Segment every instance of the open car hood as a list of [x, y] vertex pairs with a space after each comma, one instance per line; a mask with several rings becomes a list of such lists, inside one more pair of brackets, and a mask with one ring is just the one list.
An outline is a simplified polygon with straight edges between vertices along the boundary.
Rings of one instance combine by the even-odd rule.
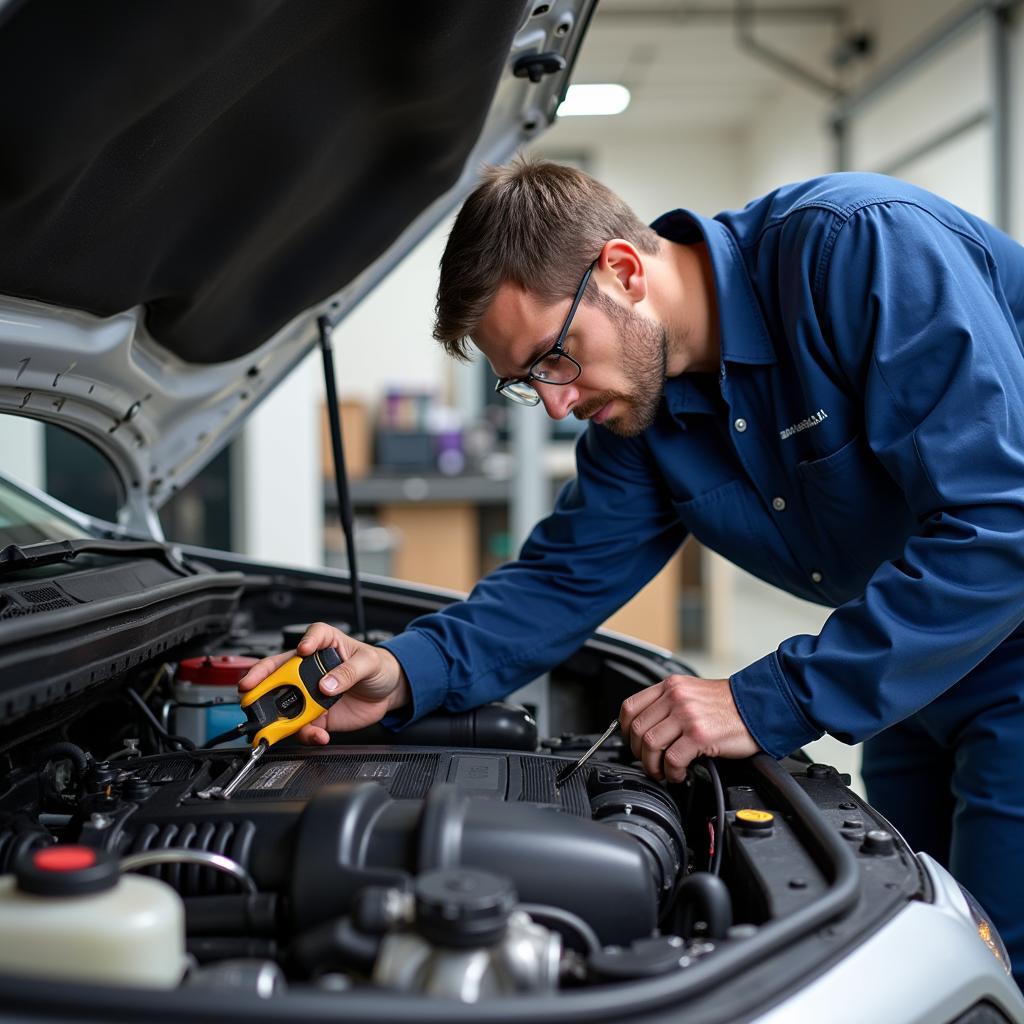
[[[28, 0], [0, 5], [0, 90], [19, 99], [0, 110], [0, 411], [54, 423], [85, 437], [113, 464], [125, 487], [124, 523], [151, 529], [154, 510], [196, 474], [235, 434], [248, 414], [317, 342], [319, 317], [338, 323], [472, 188], [482, 162], [502, 162], [552, 121], [596, 0], [562, 0], [552, 4], [466, 0], [391, 6], [360, 0], [236, 0], [207, 4], [98, 2], [85, 5]], [[523, 71], [524, 57], [556, 54], [535, 82]]]

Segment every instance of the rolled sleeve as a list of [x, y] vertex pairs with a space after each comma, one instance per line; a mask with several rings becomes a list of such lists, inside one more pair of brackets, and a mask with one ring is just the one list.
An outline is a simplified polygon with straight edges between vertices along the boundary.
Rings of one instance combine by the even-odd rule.
[[447, 666], [441, 653], [430, 638], [413, 630], [408, 630], [379, 645], [390, 652], [399, 662], [408, 680], [411, 696], [409, 706], [388, 715], [382, 721], [383, 726], [396, 730], [402, 726], [407, 725], [442, 706], [447, 692]]
[[730, 686], [737, 709], [747, 728], [760, 748], [776, 758], [784, 757], [806, 744], [819, 738], [823, 731], [806, 718], [779, 666], [777, 652], [772, 652], [730, 677]]

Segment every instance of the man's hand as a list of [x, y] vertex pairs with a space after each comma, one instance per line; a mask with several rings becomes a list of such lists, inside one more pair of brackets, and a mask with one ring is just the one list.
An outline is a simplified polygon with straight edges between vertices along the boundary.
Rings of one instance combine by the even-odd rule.
[[345, 693], [326, 713], [301, 729], [297, 735], [302, 742], [312, 745], [323, 745], [329, 743], [329, 731], [352, 731], [374, 724], [390, 711], [407, 703], [410, 697], [409, 685], [400, 664], [388, 650], [359, 642], [325, 623], [318, 622], [311, 625], [299, 642], [296, 652], [286, 652], [263, 659], [251, 668], [237, 685], [241, 693], [250, 690], [296, 654], [306, 657], [318, 650], [334, 647], [343, 659], [343, 663], [321, 679], [319, 685], [323, 693], [330, 695]]
[[732, 758], [744, 758], [758, 752], [759, 748], [736, 709], [728, 679], [707, 680], [690, 676], [674, 675], [626, 699], [620, 711], [620, 724], [635, 756], [642, 761], [644, 769], [654, 779], [682, 782], [691, 761], [699, 755]]

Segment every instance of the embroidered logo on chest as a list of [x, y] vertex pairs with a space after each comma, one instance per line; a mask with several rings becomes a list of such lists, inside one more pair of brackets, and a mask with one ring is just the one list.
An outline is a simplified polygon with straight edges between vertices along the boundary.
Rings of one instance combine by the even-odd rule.
[[779, 434], [781, 440], [785, 440], [800, 432], [809, 429], [818, 425], [828, 418], [828, 414], [823, 409], [819, 409], [810, 416], [781, 430]]

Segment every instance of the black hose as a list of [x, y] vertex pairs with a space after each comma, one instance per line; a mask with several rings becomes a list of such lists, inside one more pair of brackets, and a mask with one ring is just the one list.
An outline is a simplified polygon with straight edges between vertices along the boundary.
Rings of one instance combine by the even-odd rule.
[[83, 774], [89, 765], [89, 756], [82, 748], [69, 741], [59, 741], [48, 745], [40, 750], [35, 757], [35, 763], [38, 767], [50, 760], [64, 758], [72, 761], [78, 774]]
[[277, 895], [268, 893], [255, 895], [243, 893], [235, 895], [211, 895], [186, 897], [183, 901], [185, 909], [187, 932], [190, 936], [224, 936], [243, 935], [248, 937], [259, 936], [263, 937], [276, 935], [278, 930], [278, 913], [279, 899]]
[[172, 734], [160, 723], [156, 716], [138, 693], [129, 688], [125, 691], [129, 697], [143, 713], [151, 725], [161, 737], [173, 746], [177, 744], [178, 748], [191, 751], [196, 749], [196, 744], [188, 738]]
[[221, 699], [213, 699], [204, 701], [193, 701], [193, 702], [174, 700], [172, 703], [174, 707], [195, 708], [207, 708], [224, 706], [237, 703], [237, 701], [228, 701]]
[[318, 320], [319, 337], [322, 357], [326, 398], [340, 522], [344, 533], [356, 632], [362, 640], [366, 634], [366, 618], [358, 570], [352, 504], [345, 462], [331, 340], [333, 325], [327, 317], [321, 316]]
[[707, 924], [707, 938], [718, 939], [724, 938], [733, 918], [731, 895], [726, 885], [718, 876], [705, 872], [695, 872], [684, 879], [679, 886], [675, 906], [675, 923], [677, 931], [686, 937], [691, 937], [693, 922], [700, 920]]
[[346, 916], [331, 920], [298, 936], [289, 947], [289, 959], [309, 974], [314, 975], [334, 970], [342, 970], [353, 967], [367, 974], [371, 972], [380, 948], [381, 937], [366, 934], [355, 927], [351, 917]]
[[565, 928], [582, 940], [585, 954], [599, 953], [602, 947], [596, 934], [589, 924], [578, 915], [565, 909], [545, 904], [521, 903], [516, 907], [541, 923], [553, 924], [562, 937], [566, 939]]
[[277, 957], [279, 950], [277, 941], [266, 938], [253, 938], [233, 936], [204, 936], [192, 938], [186, 939], [186, 951], [201, 964], [210, 963], [222, 960], [235, 959], [271, 960]]
[[712, 782], [715, 796], [715, 807], [714, 850], [709, 865], [709, 872], [716, 877], [720, 873], [724, 836], [725, 812], [724, 790], [718, 770], [713, 758], [708, 757], [703, 760]]
[[244, 736], [251, 732], [255, 732], [258, 728], [258, 724], [245, 721], [203, 742], [203, 748], [211, 748], [234, 739]]

